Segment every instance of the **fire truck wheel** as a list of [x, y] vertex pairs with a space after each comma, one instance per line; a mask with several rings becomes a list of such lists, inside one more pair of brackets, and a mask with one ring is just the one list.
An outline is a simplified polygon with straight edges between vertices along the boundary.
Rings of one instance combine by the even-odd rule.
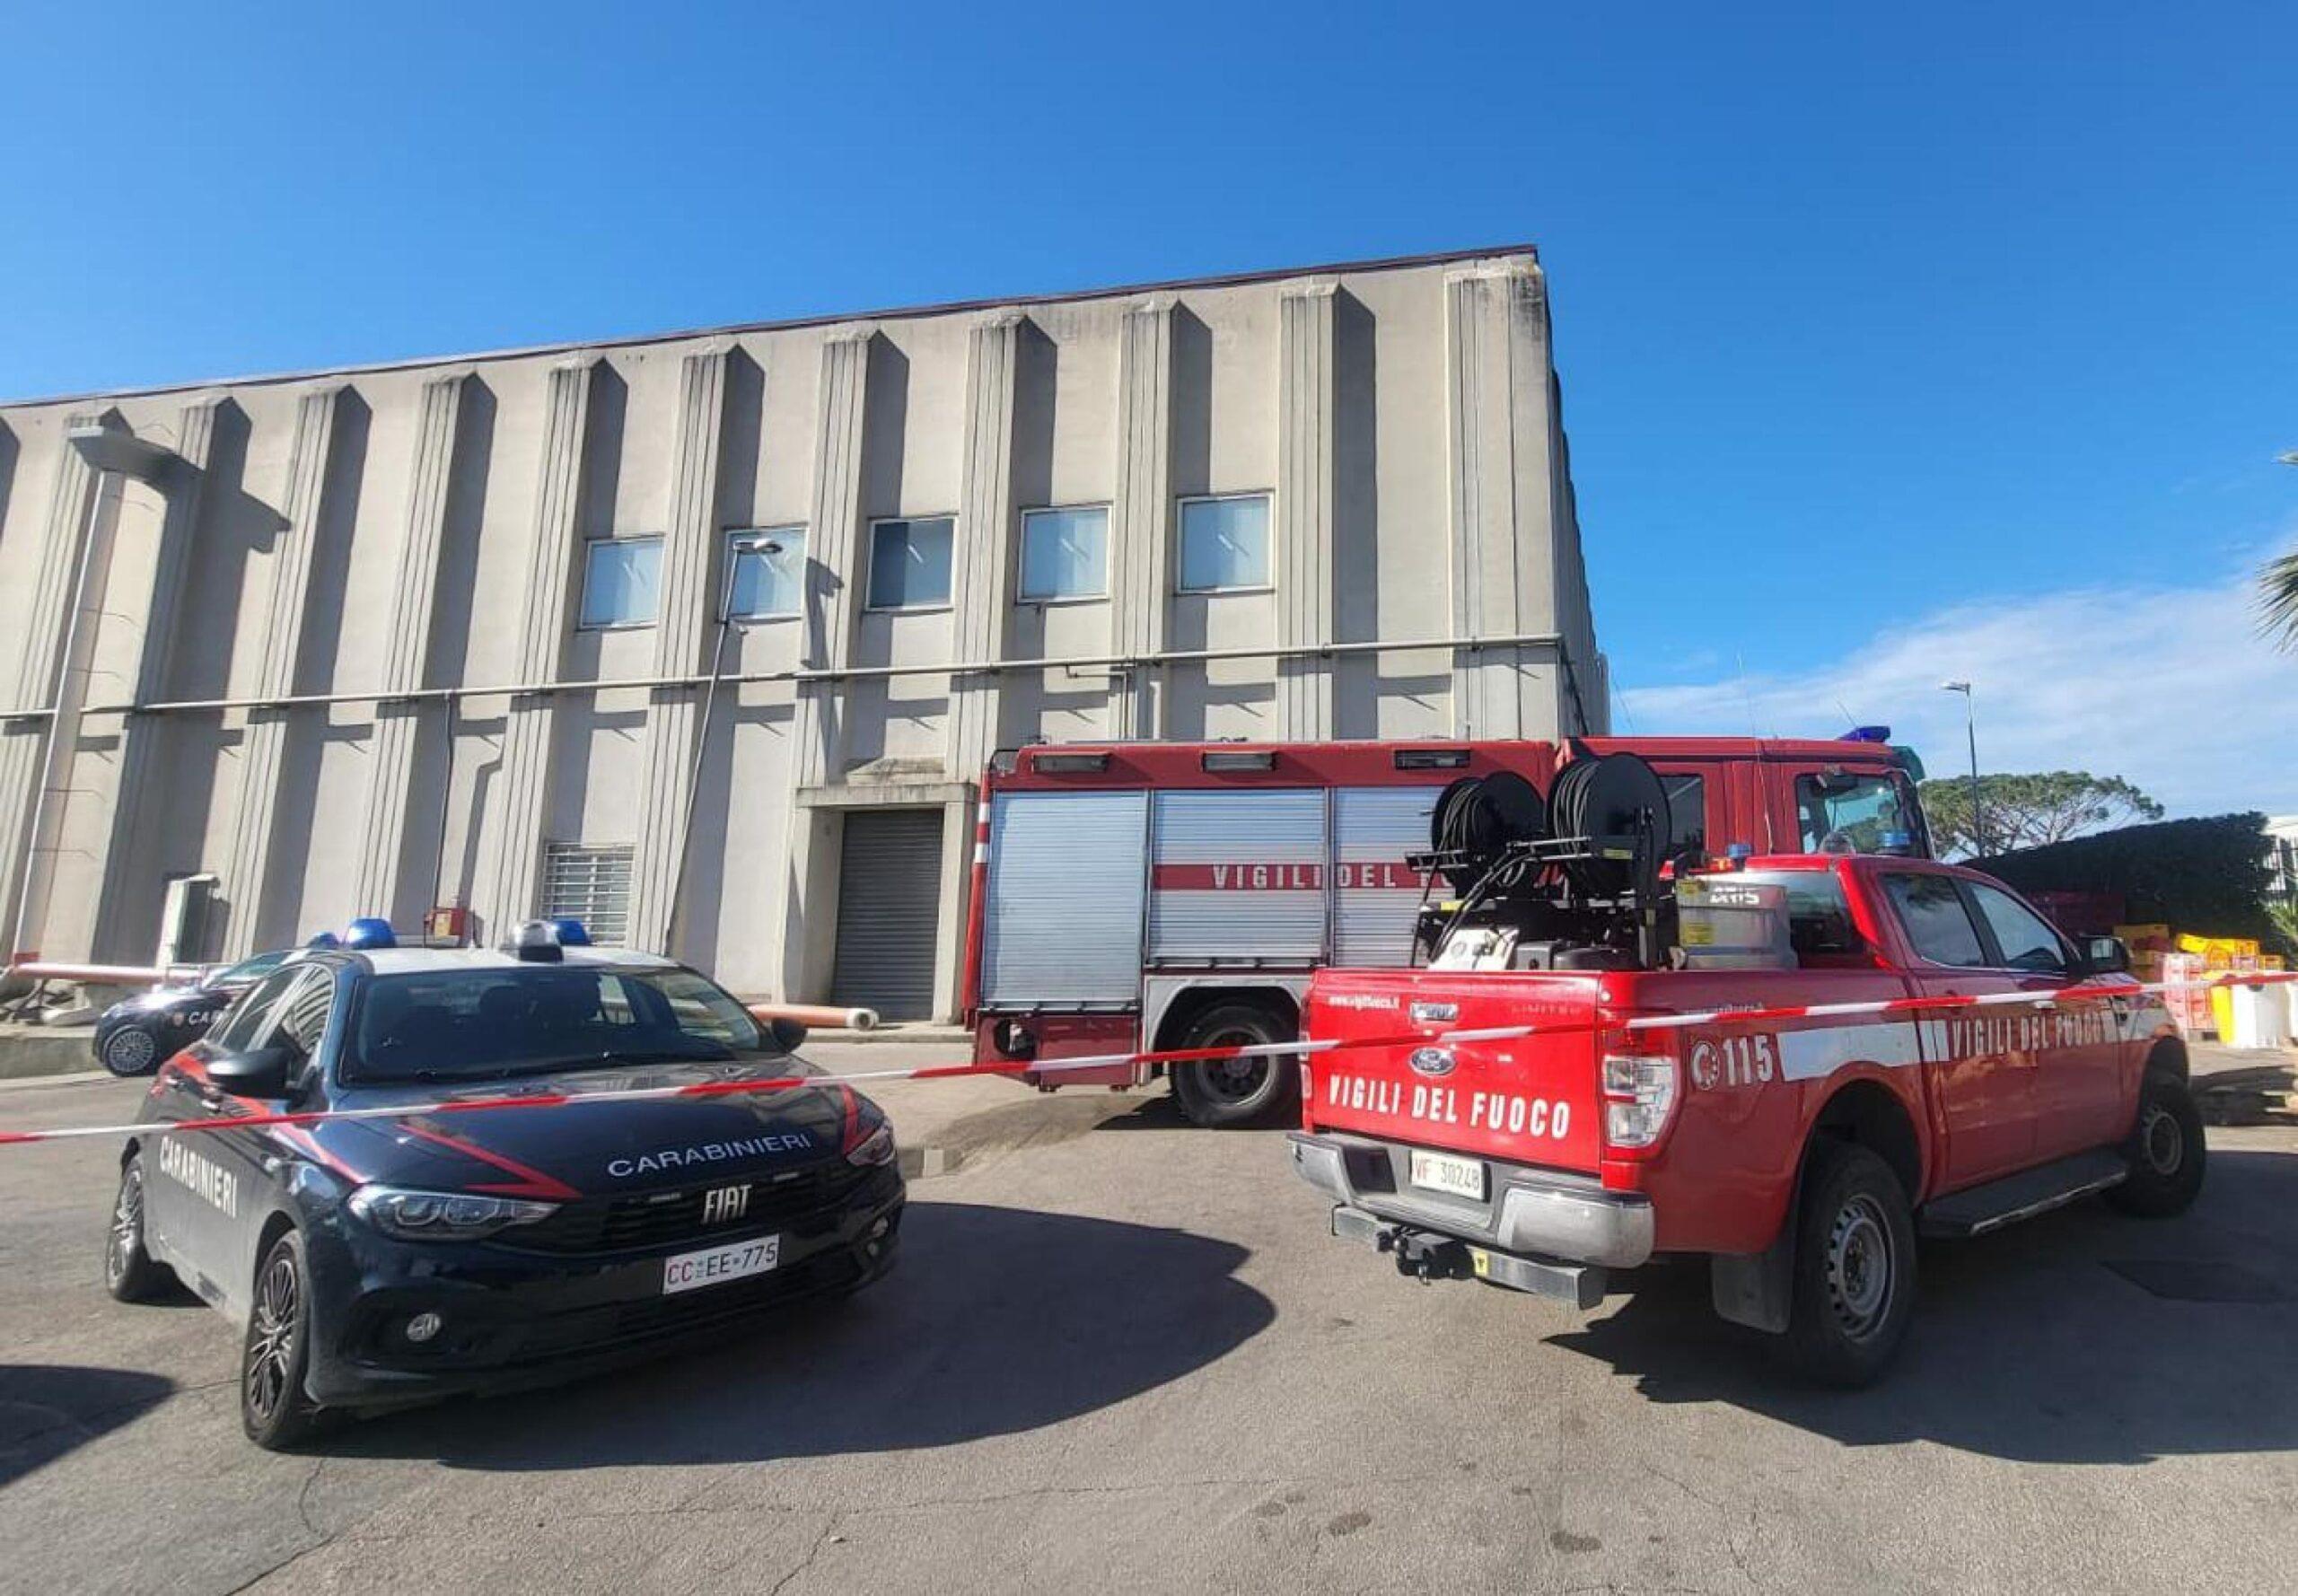
[[2171, 1074], [2152, 1072], [2145, 1079], [2137, 1120], [2127, 1148], [2130, 1171], [2127, 1179], [2106, 1193], [2110, 1203], [2123, 1212], [2145, 1217], [2165, 1217], [2183, 1212], [2197, 1196], [2205, 1171], [2206, 1151], [2202, 1121], [2188, 1088]]
[[[1298, 1061], [1289, 1057], [1265, 1057], [1229, 1060], [1199, 1061], [1172, 1067], [1173, 1092], [1185, 1116], [1193, 1123], [1206, 1127], [1239, 1127], [1272, 1118], [1294, 1102], [1298, 1086]], [[1250, 1004], [1233, 1004], [1215, 1007], [1195, 1019], [1177, 1045], [1183, 1048], [1259, 1045], [1293, 1040], [1295, 1034], [1266, 1008]]]
[[1873, 1152], [1851, 1143], [1822, 1138], [1811, 1150], [1798, 1215], [1793, 1302], [1786, 1340], [1788, 1355], [1802, 1373], [1822, 1383], [1849, 1387], [1867, 1385], [1879, 1377], [1894, 1355], [1912, 1314], [1916, 1293], [1915, 1235], [1906, 1193], [1887, 1164]]

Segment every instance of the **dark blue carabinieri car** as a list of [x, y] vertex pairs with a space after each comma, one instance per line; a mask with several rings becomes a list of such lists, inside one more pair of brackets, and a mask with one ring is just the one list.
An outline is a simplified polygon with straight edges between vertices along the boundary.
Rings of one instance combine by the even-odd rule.
[[[294, 1444], [327, 1409], [378, 1409], [451, 1394], [539, 1382], [604, 1366], [798, 1300], [854, 1292], [892, 1266], [905, 1194], [890, 1129], [873, 1103], [811, 1071], [737, 1001], [694, 969], [647, 954], [572, 945], [532, 926], [510, 951], [353, 950], [309, 951], [250, 987], [205, 1038], [162, 1065], [140, 1116], [156, 1128], [127, 1145], [105, 1263], [108, 1286], [122, 1301], [148, 1296], [173, 1276], [244, 1325], [240, 1402], [247, 1434], [268, 1448]], [[163, 1122], [623, 1088], [662, 1090], [661, 1098], [161, 1134]], [[715, 1090], [732, 1082], [802, 1078], [772, 1089]]]
[[129, 1077], [148, 1074], [166, 1057], [205, 1035], [216, 1018], [251, 986], [294, 955], [291, 949], [268, 951], [210, 971], [195, 981], [161, 985], [110, 1006], [99, 1017], [91, 1042], [98, 1061], [113, 1074]]

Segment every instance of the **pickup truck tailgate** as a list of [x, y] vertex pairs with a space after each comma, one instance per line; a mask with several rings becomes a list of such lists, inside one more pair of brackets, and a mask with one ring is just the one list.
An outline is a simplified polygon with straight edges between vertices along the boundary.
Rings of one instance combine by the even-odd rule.
[[[1348, 1132], [1430, 1148], [1592, 1174], [1601, 1167], [1601, 1107], [1598, 1087], [1600, 977], [1555, 973], [1480, 973], [1466, 981], [1452, 971], [1323, 970], [1311, 982], [1303, 1022], [1311, 1039], [1371, 1040], [1374, 1045], [1343, 1048], [1311, 1057], [1302, 1117], [1308, 1130]], [[1552, 1033], [1489, 1040], [1443, 1040], [1445, 1035], [1522, 1025], [1565, 1027]]]

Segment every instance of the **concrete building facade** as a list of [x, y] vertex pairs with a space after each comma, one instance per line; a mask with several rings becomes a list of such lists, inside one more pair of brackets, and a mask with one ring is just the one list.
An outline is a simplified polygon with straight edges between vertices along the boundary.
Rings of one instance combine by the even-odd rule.
[[877, 1001], [898, 1013], [949, 1015], [959, 1000], [974, 779], [996, 748], [1032, 740], [1537, 737], [1603, 729], [1608, 691], [1586, 592], [1541, 272], [1530, 249], [1513, 249], [0, 407], [0, 837], [12, 944], [55, 958], [147, 963], [166, 933], [181, 958], [232, 957], [372, 913], [411, 927], [435, 906], [462, 906], [481, 937], [545, 910], [585, 912], [634, 944], [676, 952], [747, 995]]

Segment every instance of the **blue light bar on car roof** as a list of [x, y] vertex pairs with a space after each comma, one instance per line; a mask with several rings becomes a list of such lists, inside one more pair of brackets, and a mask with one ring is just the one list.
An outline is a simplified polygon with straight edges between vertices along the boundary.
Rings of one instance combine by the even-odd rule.
[[349, 923], [342, 935], [342, 945], [352, 949], [367, 950], [390, 949], [396, 947], [396, 936], [388, 921], [382, 917], [368, 916], [355, 918]]

